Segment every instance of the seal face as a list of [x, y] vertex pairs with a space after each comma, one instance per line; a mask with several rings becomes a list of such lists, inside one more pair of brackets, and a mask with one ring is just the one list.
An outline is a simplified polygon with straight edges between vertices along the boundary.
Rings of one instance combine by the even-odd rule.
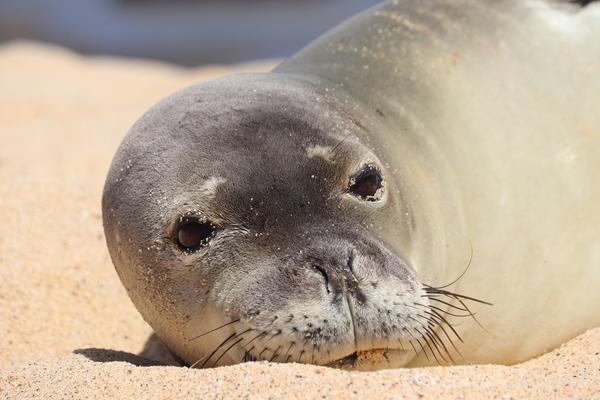
[[306, 83], [269, 74], [234, 77], [188, 89], [158, 104], [132, 128], [117, 155], [107, 181], [103, 204], [107, 240], [116, 268], [133, 301], [160, 337], [187, 362], [204, 367], [253, 360], [309, 363], [366, 369], [406, 363], [414, 355], [413, 346], [431, 346], [436, 357], [444, 358], [448, 350], [433, 348], [433, 328], [445, 319], [430, 304], [430, 293], [418, 280], [406, 259], [390, 251], [374, 233], [373, 225], [383, 223], [397, 202], [388, 171], [378, 158], [351, 133], [358, 128]]

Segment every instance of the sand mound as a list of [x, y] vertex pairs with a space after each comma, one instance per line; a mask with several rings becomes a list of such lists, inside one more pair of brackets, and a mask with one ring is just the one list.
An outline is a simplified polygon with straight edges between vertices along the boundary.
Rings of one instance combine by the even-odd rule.
[[264, 397], [290, 397], [323, 396], [338, 398], [440, 398], [555, 398], [559, 397], [600, 398], [600, 329], [593, 330], [549, 354], [516, 367], [473, 366], [381, 371], [376, 373], [350, 373], [311, 366], [258, 363], [208, 370], [197, 370], [156, 364], [170, 362], [124, 292], [111, 263], [103, 239], [100, 210], [101, 188], [113, 154], [125, 131], [145, 109], [162, 97], [188, 84], [235, 71], [269, 69], [272, 63], [193, 70], [185, 70], [154, 63], [79, 57], [63, 50], [26, 43], [0, 46], [0, 327], [0, 395], [10, 398], [167, 397], [173, 398]]

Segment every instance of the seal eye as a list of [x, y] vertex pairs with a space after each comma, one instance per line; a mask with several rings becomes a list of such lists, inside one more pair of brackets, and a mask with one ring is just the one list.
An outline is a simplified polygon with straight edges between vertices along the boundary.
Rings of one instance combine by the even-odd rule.
[[191, 221], [187, 221], [180, 225], [177, 232], [177, 242], [181, 249], [185, 251], [193, 251], [197, 250], [201, 247], [207, 245], [209, 241], [214, 235], [216, 228], [211, 222]]
[[351, 180], [351, 184], [349, 188], [349, 192], [367, 201], [375, 201], [379, 200], [377, 196], [378, 193], [382, 187], [382, 180], [381, 175], [377, 169], [373, 166], [367, 166]]

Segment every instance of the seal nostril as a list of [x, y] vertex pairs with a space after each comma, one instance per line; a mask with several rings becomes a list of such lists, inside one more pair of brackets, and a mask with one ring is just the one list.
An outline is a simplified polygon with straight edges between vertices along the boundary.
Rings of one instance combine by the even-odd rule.
[[330, 293], [329, 282], [329, 278], [327, 273], [324, 268], [319, 265], [313, 264], [312, 267], [315, 271], [320, 273], [324, 278], [325, 280], [325, 284], [328, 295]]

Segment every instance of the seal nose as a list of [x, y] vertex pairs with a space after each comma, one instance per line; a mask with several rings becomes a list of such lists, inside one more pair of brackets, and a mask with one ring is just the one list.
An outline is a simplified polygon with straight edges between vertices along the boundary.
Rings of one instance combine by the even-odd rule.
[[355, 298], [360, 305], [366, 301], [366, 297], [360, 287], [360, 283], [353, 271], [353, 264], [355, 256], [353, 248], [345, 259], [320, 258], [316, 257], [311, 257], [311, 266], [314, 271], [322, 276], [328, 293], [334, 295], [334, 302], [340, 299], [347, 293], [355, 297]]

